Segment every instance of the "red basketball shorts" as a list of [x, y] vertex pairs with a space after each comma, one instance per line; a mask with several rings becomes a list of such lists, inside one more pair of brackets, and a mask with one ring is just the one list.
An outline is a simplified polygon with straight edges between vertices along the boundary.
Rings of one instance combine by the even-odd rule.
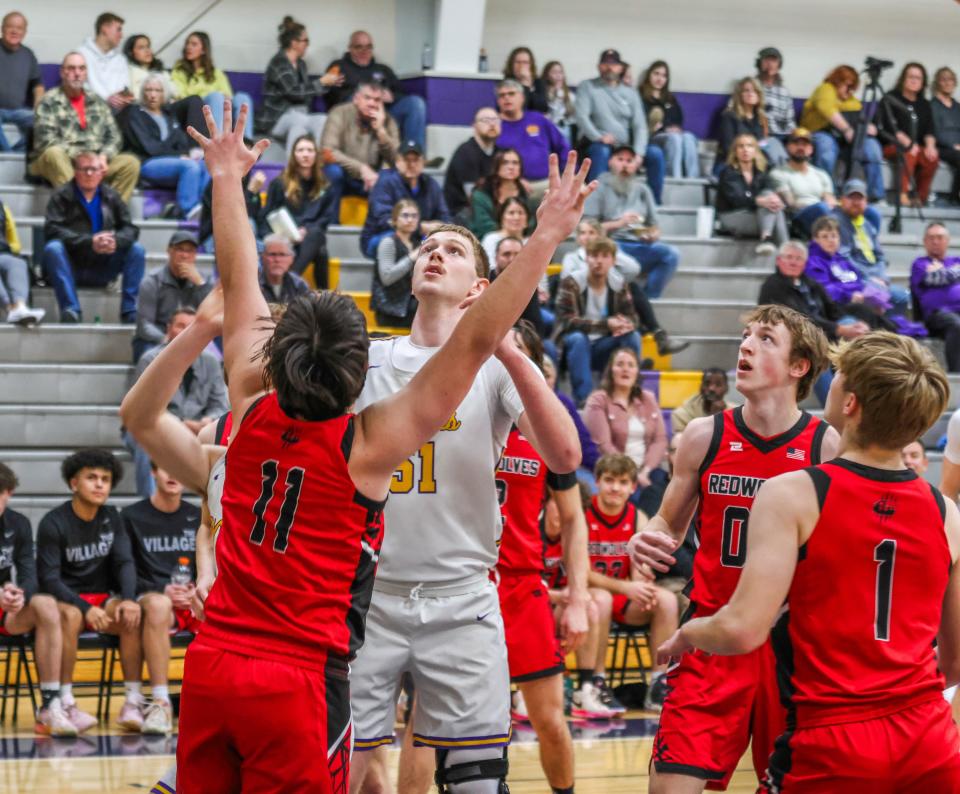
[[680, 662], [667, 672], [668, 691], [653, 749], [652, 762], [658, 773], [686, 775], [707, 781], [706, 789], [725, 790], [738, 763], [752, 741], [752, 756], [758, 780], [762, 782], [775, 739], [784, 731], [786, 714], [779, 701], [773, 652], [768, 641], [754, 652], [739, 656], [708, 655], [699, 650], [683, 656]]
[[556, 634], [556, 628], [547, 588], [538, 574], [513, 575], [500, 573], [498, 593], [504, 625], [510, 675], [512, 682], [523, 682], [562, 673], [565, 669], [564, 658]]
[[781, 736], [770, 759], [768, 776], [762, 790], [774, 794], [831, 794], [842, 791], [861, 791], [873, 794], [955, 794], [960, 791], [960, 735], [952, 719], [950, 706], [941, 696], [933, 700], [881, 717], [857, 722], [796, 729]]
[[315, 792], [319, 794], [347, 794], [352, 739], [348, 683], [345, 670], [321, 672], [287, 663], [225, 651], [206, 645], [199, 639], [188, 648], [184, 668], [177, 753], [177, 794], [225, 794], [242, 790], [267, 794], [291, 792]]

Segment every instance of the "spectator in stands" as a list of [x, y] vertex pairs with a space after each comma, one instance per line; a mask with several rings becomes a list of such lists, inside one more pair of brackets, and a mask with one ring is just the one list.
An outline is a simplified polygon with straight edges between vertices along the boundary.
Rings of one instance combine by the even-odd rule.
[[792, 97], [783, 83], [781, 72], [783, 61], [781, 52], [776, 47], [765, 47], [759, 51], [756, 61], [757, 77], [763, 91], [764, 99], [764, 107], [770, 134], [784, 142], [796, 126], [795, 110]]
[[469, 216], [470, 194], [478, 182], [490, 172], [497, 140], [501, 132], [500, 118], [495, 109], [488, 107], [481, 107], [475, 114], [473, 122], [473, 135], [456, 149], [447, 167], [444, 184], [444, 196], [449, 212], [455, 216]]
[[163, 73], [153, 73], [142, 81], [138, 104], [132, 105], [124, 115], [124, 125], [131, 150], [140, 158], [140, 172], [142, 177], [154, 185], [176, 188], [176, 202], [163, 213], [164, 217], [178, 219], [191, 218], [200, 212], [203, 191], [210, 179], [203, 157], [203, 151], [190, 139], [167, 102], [168, 83]]
[[118, 511], [107, 503], [112, 490], [120, 481], [123, 473], [122, 466], [110, 452], [98, 449], [83, 449], [68, 456], [61, 465], [61, 474], [73, 497], [46, 514], [40, 521], [37, 534], [37, 568], [40, 591], [56, 598], [61, 618], [62, 646], [59, 699], [68, 718], [79, 733], [97, 725], [97, 719], [78, 708], [72, 689], [79, 634], [86, 629], [119, 636], [121, 662], [126, 696], [117, 721], [126, 730], [139, 731], [142, 725], [141, 667], [142, 647], [140, 627], [141, 611], [136, 601], [136, 574], [129, 541]]
[[724, 369], [716, 367], [709, 367], [703, 371], [699, 390], [671, 412], [671, 429], [673, 439], [686, 428], [690, 421], [697, 418], [714, 415], [735, 406], [725, 399], [728, 389], [728, 380], [727, 373]]
[[139, 230], [131, 221], [129, 210], [118, 192], [104, 183], [103, 156], [90, 152], [81, 152], [73, 158], [74, 179], [56, 189], [47, 203], [44, 227], [45, 243], [42, 262], [46, 277], [54, 288], [59, 308], [61, 323], [82, 323], [82, 312], [75, 286], [105, 287], [122, 273], [120, 313], [122, 322], [132, 324], [136, 321], [136, 302], [138, 289], [144, 274], [145, 250], [137, 241]]
[[901, 454], [903, 465], [907, 468], [915, 472], [918, 476], [923, 477], [926, 473], [929, 466], [929, 460], [921, 439], [908, 443], [902, 450]]
[[0, 630], [11, 636], [34, 634], [34, 655], [42, 696], [41, 706], [36, 715], [36, 732], [57, 737], [77, 736], [77, 729], [70, 721], [60, 702], [61, 622], [56, 602], [52, 596], [40, 593], [36, 569], [34, 535], [28, 518], [9, 507], [9, 500], [19, 483], [15, 473], [7, 466], [0, 462], [0, 579], [3, 583], [0, 593]]
[[494, 153], [489, 173], [480, 180], [471, 195], [471, 219], [468, 227], [481, 239], [487, 234], [499, 228], [497, 217], [503, 203], [510, 198], [518, 198], [530, 208], [532, 204], [526, 186], [520, 176], [522, 167], [520, 155], [515, 149], [499, 149]]
[[548, 118], [539, 112], [524, 108], [523, 88], [516, 80], [503, 80], [497, 84], [496, 93], [501, 122], [501, 133], [497, 140], [497, 146], [502, 149], [514, 149], [520, 154], [523, 178], [528, 182], [528, 188], [535, 200], [542, 196], [547, 186], [549, 155], [554, 152], [564, 162], [570, 148], [567, 139]]
[[381, 169], [392, 167], [395, 163], [400, 140], [397, 124], [384, 108], [383, 89], [375, 83], [361, 83], [354, 91], [351, 103], [336, 106], [329, 113], [321, 138], [321, 146], [326, 164], [325, 172], [336, 197], [335, 217], [339, 218], [339, 198], [344, 195], [368, 195], [378, 178]]
[[271, 59], [267, 66], [263, 81], [263, 102], [256, 115], [256, 132], [287, 142], [288, 155], [292, 150], [295, 142], [305, 135], [312, 137], [315, 142], [319, 142], [325, 120], [324, 114], [311, 112], [314, 101], [324, 88], [342, 82], [342, 76], [325, 74], [317, 82], [310, 78], [304, 58], [310, 42], [305, 26], [287, 15], [279, 27], [279, 39], [280, 49]]
[[[326, 71], [328, 83], [326, 98], [328, 108], [345, 103], [364, 84], [379, 85], [382, 90], [382, 101], [398, 126], [404, 140], [414, 140], [425, 152], [426, 105], [422, 97], [403, 93], [398, 78], [389, 66], [376, 60], [371, 35], [365, 31], [358, 30], [351, 33], [347, 52], [340, 58], [331, 62]], [[442, 162], [442, 158], [435, 158], [428, 163], [428, 167], [438, 167]], [[330, 80], [342, 76], [342, 81]]]
[[279, 234], [271, 234], [264, 238], [264, 248], [261, 259], [260, 280], [261, 291], [267, 303], [286, 305], [299, 295], [311, 291], [310, 285], [296, 273], [291, 271], [291, 267], [294, 263], [294, 250], [288, 238]]
[[931, 334], [944, 339], [947, 367], [950, 372], [960, 372], [960, 257], [949, 255], [950, 236], [945, 226], [937, 221], [927, 225], [924, 236], [925, 256], [915, 259], [911, 267], [910, 285], [920, 316]]
[[87, 68], [83, 56], [75, 51], [65, 56], [60, 68], [61, 85], [45, 94], [36, 108], [33, 149], [29, 157], [29, 170], [32, 175], [45, 179], [57, 188], [73, 179], [74, 175], [72, 160], [80, 153], [94, 153], [105, 173], [100, 177], [119, 192], [125, 202], [130, 200], [139, 176], [139, 161], [135, 156], [121, 152], [122, 136], [108, 104], [98, 96], [85, 90]]
[[[930, 102], [940, 160], [950, 166], [953, 173], [953, 178], [948, 198], [951, 204], [960, 204], [960, 107], [953, 97], [957, 84], [957, 74], [949, 67], [941, 67], [935, 74], [933, 84], [933, 96]], [[4, 112], [0, 109], [0, 119]]]
[[415, 140], [408, 140], [400, 148], [396, 168], [384, 170], [370, 194], [368, 213], [361, 234], [360, 242], [362, 253], [371, 258], [375, 257], [379, 240], [393, 234], [391, 219], [394, 206], [402, 199], [412, 199], [419, 207], [421, 236], [426, 236], [450, 220], [450, 215], [443, 197], [442, 189], [436, 180], [423, 173], [425, 165], [423, 151]]
[[377, 324], [386, 327], [410, 328], [418, 304], [412, 293], [412, 272], [421, 237], [418, 231], [420, 227], [420, 210], [415, 200], [405, 197], [396, 203], [391, 212], [392, 234], [381, 236], [376, 249], [376, 260], [372, 281], [370, 306], [374, 311]]
[[614, 148], [609, 161], [608, 170], [601, 175], [599, 188], [588, 197], [584, 210], [585, 216], [597, 218], [605, 230], [625, 252], [641, 263], [642, 273], [646, 276], [645, 292], [651, 300], [659, 297], [677, 269], [680, 252], [674, 247], [659, 241], [660, 235], [656, 205], [651, 191], [636, 174], [639, 161], [633, 148], [624, 144]]
[[907, 313], [909, 298], [908, 291], [891, 283], [887, 274], [887, 262], [879, 240], [879, 214], [874, 208], [868, 207], [866, 193], [867, 187], [862, 180], [852, 179], [845, 183], [839, 206], [834, 209], [833, 214], [840, 224], [841, 243], [840, 252], [852, 261], [867, 282], [886, 287], [889, 291], [894, 313], [903, 315]]
[[[205, 130], [206, 122], [202, 112], [203, 100], [197, 96], [189, 96], [178, 100], [176, 91], [162, 62], [153, 52], [150, 38], [143, 34], [135, 34], [128, 37], [123, 46], [123, 52], [128, 64], [128, 87], [133, 97], [140, 97], [142, 85], [146, 77], [160, 73], [166, 78], [164, 85], [167, 104], [165, 108], [174, 114], [183, 130], [192, 125], [197, 130]], [[122, 123], [123, 113], [118, 118]]]
[[185, 559], [192, 574], [196, 570], [195, 559], [196, 537], [201, 518], [200, 508], [182, 499], [183, 485], [153, 463], [151, 469], [155, 484], [155, 491], [150, 497], [124, 508], [120, 514], [130, 543], [135, 566], [137, 599], [142, 611], [142, 644], [151, 687], [151, 700], [144, 704], [142, 733], [154, 735], [168, 735], [172, 730], [173, 713], [168, 686], [168, 669], [170, 661], [170, 634], [177, 631], [196, 631], [202, 623], [191, 613], [191, 601], [194, 594], [193, 577], [190, 584], [172, 583], [171, 575]]
[[558, 61], [550, 61], [545, 65], [540, 79], [544, 87], [544, 95], [546, 99], [547, 107], [545, 114], [563, 134], [571, 144], [574, 143], [574, 130], [576, 122], [575, 92], [568, 86], [563, 65]]
[[580, 405], [584, 402], [592, 387], [592, 372], [603, 369], [612, 353], [618, 348], [629, 347], [639, 356], [640, 348], [640, 335], [636, 332], [638, 320], [628, 288], [619, 281], [610, 282], [609, 275], [613, 267], [617, 248], [615, 243], [606, 237], [587, 244], [588, 272], [566, 277], [560, 284], [556, 300], [556, 321], [552, 339], [563, 343], [574, 398]]
[[[243, 180], [245, 201], [249, 221], [255, 234], [258, 234], [259, 222], [262, 206], [260, 192], [266, 180], [266, 174], [260, 169], [248, 171]], [[208, 183], [203, 193], [199, 229], [199, 238], [205, 251], [209, 253], [214, 253], [212, 210], [212, 183]], [[257, 245], [258, 251], [262, 251], [262, 242], [257, 238]]]
[[[179, 97], [198, 96], [210, 107], [216, 124], [221, 128], [223, 123], [223, 107], [225, 98], [232, 98], [234, 108], [239, 109], [241, 105], [246, 104], [250, 111], [247, 117], [244, 133], [247, 138], [253, 138], [254, 105], [251, 96], [244, 92], [234, 93], [229, 80], [223, 71], [215, 67], [212, 55], [212, 47], [209, 35], [202, 31], [193, 31], [187, 37], [183, 46], [181, 59], [176, 62], [171, 73], [171, 78]], [[237, 120], [236, 111], [232, 119]]]
[[0, 308], [6, 309], [6, 323], [27, 325], [39, 323], [45, 315], [45, 309], [33, 309], [28, 306], [27, 301], [29, 297], [30, 280], [27, 262], [20, 256], [21, 246], [14, 219], [9, 209], [0, 200], [0, 223], [3, 227], [3, 233], [0, 237]]
[[302, 275], [313, 262], [314, 281], [321, 290], [329, 287], [329, 269], [326, 234], [329, 225], [336, 222], [338, 196], [327, 180], [313, 136], [303, 134], [294, 142], [284, 171], [270, 183], [259, 226], [261, 238], [272, 230], [281, 232], [280, 227], [273, 229], [267, 217], [275, 212], [285, 209], [296, 228], [297, 240], [291, 240], [297, 253], [292, 268], [297, 275]]
[[[25, 151], [28, 132], [34, 123], [34, 110], [45, 93], [37, 60], [32, 50], [22, 44], [27, 28], [27, 21], [24, 15], [16, 11], [11, 11], [4, 16], [0, 28], [0, 72], [4, 77], [0, 87], [0, 151]], [[20, 139], [12, 147], [1, 129], [4, 123], [16, 125], [20, 133]]]
[[[666, 331], [661, 328], [650, 301], [637, 281], [641, 271], [640, 264], [633, 258], [618, 248], [613, 267], [608, 276], [608, 280], [614, 288], [619, 290], [625, 282], [629, 290], [639, 322], [639, 329], [644, 333], [652, 333], [657, 346], [658, 354], [664, 356], [680, 352], [689, 346], [689, 342], [679, 342], [672, 340]], [[605, 236], [601, 224], [595, 219], [584, 219], [578, 225], [576, 233], [577, 249], [564, 255], [560, 276], [561, 281], [568, 276], [586, 276], [588, 269], [586, 249], [590, 242]]]
[[118, 112], [136, 100], [129, 88], [129, 71], [127, 61], [121, 49], [124, 19], [110, 12], [104, 12], [97, 17], [95, 24], [95, 36], [87, 38], [76, 50], [84, 57], [87, 65], [87, 84], [92, 91], [106, 101], [114, 111]]
[[[812, 132], [815, 146], [814, 164], [828, 173], [836, 181], [836, 163], [841, 151], [845, 152], [854, 140], [856, 123], [863, 106], [854, 94], [859, 84], [859, 76], [853, 66], [841, 65], [832, 70], [804, 103], [799, 124]], [[883, 200], [885, 191], [883, 182], [881, 145], [876, 138], [877, 128], [872, 122], [867, 128], [861, 149], [857, 157], [865, 172], [870, 201]]]
[[525, 242], [531, 219], [531, 215], [527, 204], [519, 198], [511, 197], [502, 203], [497, 213], [497, 229], [488, 233], [481, 238], [481, 243], [488, 256], [488, 261], [494, 261], [496, 249], [499, 242], [507, 237], [513, 237]]
[[784, 202], [777, 194], [767, 169], [767, 162], [753, 134], [745, 133], [735, 138], [727, 158], [727, 164], [720, 172], [717, 178], [716, 210], [720, 228], [736, 237], [760, 238], [755, 253], [766, 257], [776, 251], [775, 247], [788, 239]]
[[664, 60], [656, 60], [645, 71], [639, 90], [645, 111], [650, 138], [650, 143], [664, 152], [667, 174], [674, 178], [698, 178], [700, 174], [698, 140], [694, 134], [683, 129], [684, 117], [682, 107], [669, 88], [669, 66]]
[[590, 142], [586, 154], [592, 160], [588, 178], [592, 180], [605, 171], [615, 146], [631, 144], [639, 159], [637, 167], [644, 166], [649, 184], [657, 203], [661, 202], [665, 173], [665, 162], [662, 151], [654, 146], [648, 150], [649, 135], [643, 107], [638, 94], [622, 81], [626, 66], [616, 50], [610, 49], [602, 52], [598, 68], [601, 76], [579, 83], [576, 100], [578, 130]]
[[514, 48], [507, 57], [503, 70], [503, 79], [517, 82], [521, 87], [524, 97], [524, 105], [527, 110], [534, 111], [545, 114], [549, 111], [549, 107], [546, 96], [546, 87], [543, 79], [537, 76], [536, 62], [532, 52], [528, 47], [520, 46]]
[[720, 116], [717, 144], [717, 156], [714, 172], [718, 173], [722, 168], [735, 138], [742, 134], [751, 134], [756, 138], [768, 162], [775, 168], [788, 158], [781, 140], [771, 136], [764, 106], [763, 90], [760, 83], [756, 78], [748, 76], [738, 81], [732, 94], [727, 107]]
[[659, 470], [665, 456], [667, 445], [666, 429], [662, 413], [653, 393], [642, 388], [639, 357], [631, 348], [614, 351], [604, 370], [599, 389], [591, 393], [584, 406], [584, 421], [602, 455], [621, 453], [632, 459], [638, 468], [634, 488], [643, 489], [651, 484], [651, 475], [656, 471], [662, 480], [664, 473]]
[[167, 248], [168, 260], [165, 266], [150, 273], [142, 281], [136, 303], [136, 331], [133, 343], [133, 358], [135, 364], [147, 350], [159, 346], [166, 340], [169, 323], [180, 308], [196, 309], [213, 288], [213, 279], [204, 277], [197, 268], [198, 239], [191, 231], [177, 230], [170, 237]]
[[[927, 87], [927, 71], [921, 63], [911, 62], [904, 66], [892, 91], [885, 97], [877, 115], [884, 156], [892, 162], [901, 156], [901, 205], [906, 206], [925, 206], [929, 197], [933, 179], [939, 164], [939, 156], [931, 106], [925, 95]], [[915, 183], [915, 194], [911, 189], [911, 180]]]
[[809, 238], [812, 225], [818, 218], [828, 214], [836, 207], [836, 199], [833, 190], [833, 180], [827, 172], [809, 164], [813, 151], [813, 141], [809, 131], [801, 127], [791, 132], [786, 145], [788, 156], [787, 162], [772, 170], [769, 176], [775, 188], [785, 204], [796, 228], [805, 238]]

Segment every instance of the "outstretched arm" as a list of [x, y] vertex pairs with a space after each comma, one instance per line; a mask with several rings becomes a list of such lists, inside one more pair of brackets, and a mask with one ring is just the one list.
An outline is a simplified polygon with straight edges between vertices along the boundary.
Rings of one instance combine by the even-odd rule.
[[120, 413], [123, 424], [155, 462], [192, 491], [202, 493], [206, 490], [209, 467], [207, 456], [199, 438], [176, 417], [167, 411], [167, 406], [177, 391], [186, 372], [210, 342], [221, 334], [223, 298], [220, 288], [216, 287], [203, 301], [193, 322], [162, 350], [139, 377], [122, 401]]
[[[550, 155], [550, 187], [538, 211], [538, 226], [516, 261], [485, 290], [459, 321], [450, 338], [403, 390], [387, 399], [369, 406], [360, 414], [350, 467], [355, 483], [371, 498], [383, 498], [396, 465], [411, 454], [436, 433], [465, 397], [481, 365], [493, 352], [524, 309], [544, 273], [556, 246], [572, 232], [582, 213], [584, 199], [595, 188], [595, 184], [585, 185], [588, 160], [577, 171], [575, 154], [571, 153], [561, 178], [556, 155]], [[465, 242], [449, 236], [427, 238], [418, 256], [440, 263], [470, 254]]]
[[230, 100], [224, 100], [224, 129], [217, 128], [209, 107], [204, 105], [204, 116], [211, 134], [209, 139], [191, 126], [187, 131], [204, 151], [205, 162], [211, 176], [213, 200], [213, 225], [218, 268], [224, 294], [224, 363], [230, 375], [229, 389], [231, 409], [238, 420], [243, 416], [249, 403], [263, 391], [262, 367], [257, 355], [272, 332], [268, 308], [259, 287], [256, 243], [248, 219], [242, 179], [270, 143], [261, 139], [250, 149], [243, 142], [243, 128], [249, 108], [241, 105], [234, 128]]

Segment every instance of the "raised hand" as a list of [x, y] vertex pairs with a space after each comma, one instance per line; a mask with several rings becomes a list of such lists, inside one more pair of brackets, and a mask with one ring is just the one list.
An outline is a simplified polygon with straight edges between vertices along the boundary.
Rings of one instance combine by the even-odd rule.
[[205, 136], [191, 126], [187, 128], [187, 132], [202, 149], [208, 171], [213, 178], [220, 176], [234, 176], [239, 179], [245, 175], [271, 143], [266, 139], [259, 140], [251, 147], [247, 147], [243, 139], [243, 131], [249, 108], [245, 104], [241, 106], [237, 118], [237, 125], [233, 125], [231, 99], [224, 99], [223, 129], [218, 128], [208, 105], [203, 106], [204, 117], [210, 132], [210, 137]]
[[222, 330], [223, 322], [224, 301], [222, 283], [218, 282], [200, 304], [197, 309], [196, 320], [206, 324], [219, 335]]
[[542, 229], [556, 236], [559, 242], [568, 237], [574, 230], [582, 215], [585, 200], [598, 186], [597, 180], [586, 185], [586, 176], [592, 163], [587, 157], [578, 170], [576, 162], [577, 157], [575, 151], [570, 151], [562, 176], [559, 170], [559, 160], [556, 154], [550, 154], [549, 161], [548, 189], [537, 211], [538, 231]]
[[676, 561], [672, 554], [678, 545], [672, 537], [663, 532], [655, 530], [641, 530], [632, 537], [628, 543], [628, 551], [634, 564], [638, 566], [646, 565], [656, 571], [667, 572]]

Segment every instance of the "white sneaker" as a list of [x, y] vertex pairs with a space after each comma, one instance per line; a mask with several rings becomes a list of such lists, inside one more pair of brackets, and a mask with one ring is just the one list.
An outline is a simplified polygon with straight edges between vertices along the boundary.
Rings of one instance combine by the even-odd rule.
[[513, 694], [511, 712], [511, 716], [514, 721], [521, 722], [529, 722], [530, 720], [523, 696], [521, 691], [518, 690]]
[[151, 700], [145, 709], [141, 733], [149, 735], [166, 735], [172, 732], [172, 708], [170, 702], [163, 700]]
[[616, 712], [604, 705], [600, 698], [600, 694], [592, 683], [587, 682], [582, 685], [580, 689], [574, 693], [571, 711], [571, 716], [583, 719], [609, 719], [617, 716]]
[[47, 707], [38, 710], [36, 715], [35, 732], [55, 737], [77, 737], [78, 729], [70, 720], [58, 699], [54, 699]]
[[37, 324], [42, 320], [45, 315], [45, 309], [32, 309], [24, 305], [15, 308], [9, 311], [7, 317], [7, 322], [11, 324], [28, 325]]
[[143, 718], [140, 706], [125, 700], [121, 708], [117, 721], [118, 725], [126, 730], [134, 732], [140, 732], [143, 725]]
[[96, 725], [98, 721], [95, 717], [79, 709], [75, 701], [69, 705], [63, 707], [66, 715], [69, 720], [76, 728], [79, 733], [83, 733]]
[[769, 241], [763, 240], [755, 247], [755, 254], [759, 256], [769, 256], [775, 254], [777, 250], [776, 246]]

